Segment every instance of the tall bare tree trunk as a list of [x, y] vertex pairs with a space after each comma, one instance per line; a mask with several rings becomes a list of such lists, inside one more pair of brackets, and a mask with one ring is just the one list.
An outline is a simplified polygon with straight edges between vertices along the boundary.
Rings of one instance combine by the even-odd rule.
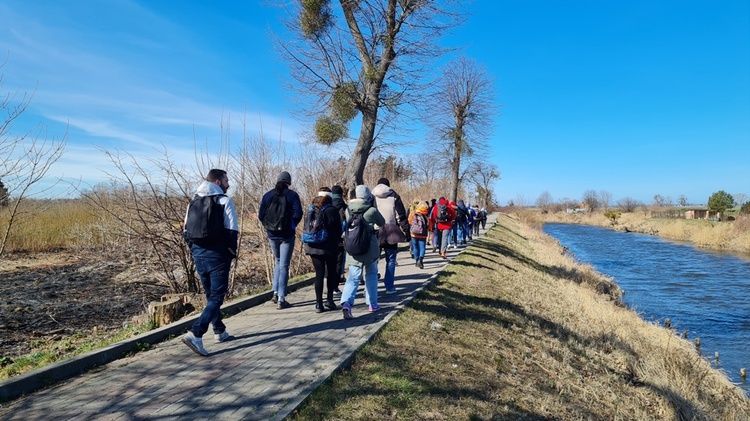
[[[362, 111], [362, 120], [360, 134], [358, 141], [347, 167], [345, 174], [344, 187], [348, 188], [350, 193], [350, 197], [353, 197], [356, 186], [364, 183], [363, 177], [368, 158], [372, 150], [374, 142], [378, 108], [374, 105], [371, 105]], [[377, 103], [377, 95], [373, 99], [368, 101], [367, 104]]]

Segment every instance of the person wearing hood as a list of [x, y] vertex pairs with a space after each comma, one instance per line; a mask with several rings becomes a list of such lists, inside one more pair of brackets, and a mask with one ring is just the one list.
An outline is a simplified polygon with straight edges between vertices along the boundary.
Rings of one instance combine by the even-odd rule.
[[424, 265], [423, 261], [425, 256], [426, 248], [426, 241], [428, 236], [432, 229], [428, 215], [429, 202], [418, 201], [413, 211], [409, 216], [408, 220], [410, 225], [411, 241], [413, 256], [415, 263], [418, 268], [423, 269]]
[[[208, 326], [212, 325], [215, 343], [219, 343], [228, 339], [230, 335], [222, 321], [221, 306], [228, 288], [229, 273], [232, 259], [237, 256], [238, 230], [238, 221], [233, 201], [225, 195], [229, 187], [229, 181], [226, 170], [212, 169], [197, 189], [195, 198], [213, 196], [217, 196], [214, 206], [220, 206], [223, 210], [223, 222], [224, 232], [209, 240], [197, 241], [188, 241], [195, 265], [207, 299], [207, 303], [200, 316], [185, 335], [181, 338], [182, 342], [198, 355], [207, 356], [208, 354], [203, 345], [202, 337], [208, 330]], [[189, 206], [186, 215], [183, 225], [186, 229], [186, 239], [190, 227], [197, 223], [192, 219], [208, 216], [194, 207]]]
[[390, 181], [386, 178], [381, 178], [376, 186], [372, 191], [377, 208], [385, 219], [385, 223], [379, 227], [378, 234], [380, 246], [385, 252], [386, 266], [383, 280], [386, 290], [386, 294], [392, 294], [396, 292], [395, 284], [395, 272], [398, 247], [398, 243], [409, 240], [409, 229], [408, 216], [401, 198], [390, 186]]
[[439, 251], [442, 258], [447, 258], [447, 250], [452, 226], [455, 219], [455, 212], [450, 205], [447, 199], [443, 197], [440, 197], [430, 216], [431, 223], [438, 228], [437, 242], [441, 245]]
[[364, 270], [365, 290], [365, 297], [371, 312], [379, 311], [380, 307], [378, 303], [378, 260], [380, 252], [377, 237], [374, 232], [374, 225], [384, 226], [385, 222], [383, 215], [371, 203], [371, 192], [367, 186], [360, 185], [355, 188], [355, 198], [350, 200], [345, 214], [346, 226], [350, 227], [355, 214], [361, 214], [363, 220], [367, 225], [370, 243], [365, 253], [360, 255], [351, 255], [347, 252], [346, 263], [349, 269], [348, 276], [341, 297], [341, 302], [344, 319], [353, 319], [352, 309], [360, 280]]
[[303, 216], [303, 212], [299, 195], [288, 187], [292, 184], [291, 176], [287, 171], [283, 171], [278, 175], [275, 187], [264, 194], [259, 207], [258, 219], [262, 222], [268, 237], [275, 261], [272, 285], [274, 293], [272, 301], [277, 304], [277, 309], [285, 309], [292, 306], [286, 300], [286, 295], [289, 277], [289, 266], [294, 248], [296, 228]]

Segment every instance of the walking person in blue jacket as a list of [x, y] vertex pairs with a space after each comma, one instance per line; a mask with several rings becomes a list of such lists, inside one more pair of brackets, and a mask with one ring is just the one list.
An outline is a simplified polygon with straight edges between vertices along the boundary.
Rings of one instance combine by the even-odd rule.
[[302, 219], [303, 212], [299, 195], [288, 187], [292, 184], [291, 176], [287, 171], [283, 171], [278, 175], [275, 187], [264, 195], [260, 203], [258, 217], [266, 230], [274, 257], [275, 263], [272, 285], [274, 293], [272, 301], [277, 304], [277, 309], [284, 309], [292, 306], [286, 299], [289, 276], [289, 266], [294, 248], [296, 227]]

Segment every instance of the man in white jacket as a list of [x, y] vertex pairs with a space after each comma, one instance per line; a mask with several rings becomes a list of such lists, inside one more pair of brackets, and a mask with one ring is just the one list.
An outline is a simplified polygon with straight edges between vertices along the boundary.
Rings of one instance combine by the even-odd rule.
[[[221, 306], [228, 288], [229, 273], [232, 259], [236, 258], [238, 234], [238, 223], [235, 208], [231, 199], [225, 195], [229, 187], [229, 181], [226, 171], [213, 168], [197, 189], [195, 198], [217, 196], [211, 203], [222, 210], [223, 232], [220, 225], [210, 234], [211, 239], [199, 240], [192, 240], [188, 234], [186, 239], [191, 250], [197, 271], [207, 298], [207, 303], [200, 317], [181, 339], [195, 353], [202, 356], [209, 355], [203, 345], [202, 337], [207, 332], [209, 324], [213, 327], [214, 339], [217, 344], [228, 339], [230, 335], [222, 321]], [[202, 222], [194, 220], [207, 216], [189, 206], [185, 219], [186, 234], [191, 232], [191, 228]]]

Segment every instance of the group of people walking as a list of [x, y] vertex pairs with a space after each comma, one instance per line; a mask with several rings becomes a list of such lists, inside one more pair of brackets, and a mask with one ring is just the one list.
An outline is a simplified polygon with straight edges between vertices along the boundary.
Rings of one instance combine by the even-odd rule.
[[[364, 283], [366, 303], [370, 312], [379, 311], [378, 296], [378, 262], [382, 252], [385, 260], [385, 273], [383, 279], [386, 294], [396, 294], [395, 275], [399, 243], [410, 241], [410, 250], [416, 266], [422, 269], [428, 244], [444, 258], [450, 245], [457, 247], [478, 234], [480, 226], [484, 227], [487, 212], [475, 206], [467, 207], [462, 200], [454, 203], [442, 197], [430, 202], [415, 200], [407, 211], [401, 198], [391, 187], [388, 178], [381, 178], [372, 190], [364, 185], [356, 186], [353, 198], [346, 203], [342, 186], [321, 187], [310, 205], [304, 210], [299, 196], [292, 188], [292, 176], [283, 170], [278, 176], [274, 188], [263, 195], [258, 210], [258, 218], [266, 231], [275, 262], [272, 283], [273, 301], [281, 311], [292, 306], [287, 300], [289, 268], [295, 244], [298, 225], [302, 224], [302, 239], [304, 251], [311, 259], [315, 272], [314, 284], [317, 312], [341, 309], [344, 319], [353, 319], [352, 309], [360, 283]], [[198, 189], [188, 208], [184, 223], [185, 238], [189, 245], [207, 298], [207, 304], [201, 315], [182, 340], [194, 353], [208, 355], [201, 340], [211, 324], [215, 342], [224, 342], [229, 336], [222, 321], [220, 308], [227, 290], [230, 262], [236, 256], [238, 224], [233, 202], [225, 194], [229, 186], [226, 170], [211, 170]], [[342, 292], [338, 288], [339, 282], [346, 280]], [[340, 294], [339, 307], [333, 299]]]

